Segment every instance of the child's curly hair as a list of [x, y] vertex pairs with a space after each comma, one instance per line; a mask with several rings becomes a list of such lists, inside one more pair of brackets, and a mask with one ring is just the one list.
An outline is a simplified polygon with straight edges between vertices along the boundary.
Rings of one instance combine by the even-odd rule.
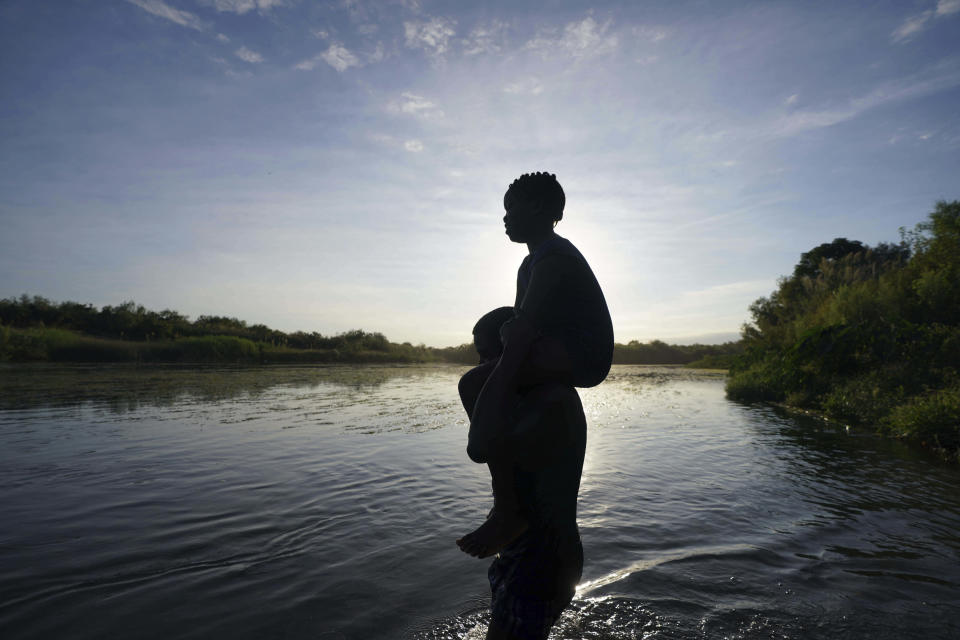
[[516, 311], [514, 307], [500, 307], [485, 314], [478, 320], [473, 329], [473, 335], [484, 334], [493, 341], [500, 341], [500, 330], [503, 324], [515, 317]]
[[546, 172], [525, 173], [511, 183], [507, 192], [518, 191], [524, 195], [527, 199], [542, 200], [544, 207], [553, 217], [554, 222], [562, 220], [565, 203], [565, 194], [555, 175]]

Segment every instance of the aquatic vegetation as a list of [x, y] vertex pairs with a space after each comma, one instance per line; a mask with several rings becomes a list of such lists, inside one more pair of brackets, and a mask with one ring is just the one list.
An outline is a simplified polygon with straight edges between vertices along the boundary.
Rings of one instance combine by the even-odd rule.
[[744, 352], [733, 361], [727, 387], [728, 397], [746, 401], [773, 401], [820, 411], [828, 416], [936, 448], [955, 456], [960, 448], [960, 385], [957, 380], [960, 363], [960, 201], [938, 203], [927, 219], [911, 231], [901, 230], [902, 242], [871, 247], [841, 237], [803, 254], [792, 275], [781, 279], [777, 290], [750, 306], [753, 322], [743, 328]]

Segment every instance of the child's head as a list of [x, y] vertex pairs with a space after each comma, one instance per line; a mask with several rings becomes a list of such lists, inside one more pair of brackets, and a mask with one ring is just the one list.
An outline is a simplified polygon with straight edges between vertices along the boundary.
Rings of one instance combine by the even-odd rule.
[[506, 213], [504, 220], [508, 236], [516, 242], [527, 242], [530, 238], [547, 233], [562, 219], [565, 202], [565, 194], [555, 175], [543, 172], [522, 175], [511, 184], [504, 196], [504, 206]]
[[513, 307], [500, 307], [483, 315], [477, 322], [473, 329], [474, 343], [476, 349], [481, 358], [485, 362], [499, 358], [503, 351], [503, 347], [500, 336], [500, 329], [503, 324], [514, 317], [515, 312]]

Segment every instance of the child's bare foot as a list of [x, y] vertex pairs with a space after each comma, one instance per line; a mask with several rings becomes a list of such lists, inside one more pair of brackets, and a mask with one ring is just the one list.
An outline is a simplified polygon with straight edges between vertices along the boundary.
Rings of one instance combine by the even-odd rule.
[[494, 507], [487, 519], [479, 528], [456, 541], [461, 550], [474, 557], [484, 558], [499, 552], [527, 530], [529, 525], [526, 519], [522, 514], [498, 509]]

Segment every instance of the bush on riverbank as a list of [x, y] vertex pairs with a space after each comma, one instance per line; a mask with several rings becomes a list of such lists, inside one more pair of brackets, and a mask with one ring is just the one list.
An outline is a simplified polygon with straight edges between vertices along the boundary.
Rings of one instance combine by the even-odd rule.
[[781, 279], [777, 290], [750, 306], [753, 322], [743, 328], [745, 352], [734, 360], [727, 386], [728, 397], [747, 401], [768, 400], [820, 411], [826, 415], [953, 452], [960, 449], [960, 201], [938, 203], [926, 221], [904, 235], [900, 243], [870, 247], [841, 237], [803, 254], [792, 275]]

